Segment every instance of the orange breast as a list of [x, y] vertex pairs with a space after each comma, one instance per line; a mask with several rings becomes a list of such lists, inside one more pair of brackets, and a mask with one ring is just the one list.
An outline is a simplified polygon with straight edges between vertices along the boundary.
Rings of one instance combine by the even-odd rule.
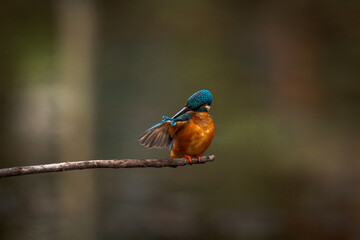
[[170, 155], [172, 158], [179, 157], [184, 157], [184, 155], [196, 156], [200, 156], [204, 153], [211, 143], [214, 136], [214, 124], [211, 116], [206, 112], [192, 112], [191, 114], [192, 116], [188, 123], [183, 127], [176, 133]]

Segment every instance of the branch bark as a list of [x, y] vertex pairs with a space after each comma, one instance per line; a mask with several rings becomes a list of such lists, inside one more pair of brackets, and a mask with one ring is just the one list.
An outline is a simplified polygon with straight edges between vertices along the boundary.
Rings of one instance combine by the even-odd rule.
[[202, 156], [199, 163], [197, 158], [192, 158], [192, 162], [191, 164], [187, 158], [177, 158], [155, 159], [123, 159], [101, 160], [92, 160], [69, 162], [55, 163], [40, 165], [23, 166], [8, 168], [0, 169], [0, 178], [33, 174], [52, 172], [56, 172], [87, 169], [94, 168], [140, 168], [151, 167], [155, 168], [170, 167], [175, 167], [188, 165], [195, 164], [202, 164], [207, 162], [211, 162], [215, 160], [215, 155], [209, 156]]

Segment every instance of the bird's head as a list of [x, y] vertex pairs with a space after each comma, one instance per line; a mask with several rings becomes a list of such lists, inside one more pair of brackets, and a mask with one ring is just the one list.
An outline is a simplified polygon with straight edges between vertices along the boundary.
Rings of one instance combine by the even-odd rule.
[[188, 109], [193, 110], [199, 108], [204, 105], [206, 105], [210, 106], [212, 102], [213, 98], [211, 93], [207, 90], [200, 90], [193, 94], [188, 100], [186, 106]]
[[187, 102], [184, 108], [180, 110], [177, 114], [172, 117], [175, 118], [186, 112], [186, 111], [199, 109], [199, 108], [203, 107], [204, 108], [208, 111], [209, 110], [212, 103], [213, 98], [212, 95], [209, 90], [200, 90], [198, 91], [188, 98]]

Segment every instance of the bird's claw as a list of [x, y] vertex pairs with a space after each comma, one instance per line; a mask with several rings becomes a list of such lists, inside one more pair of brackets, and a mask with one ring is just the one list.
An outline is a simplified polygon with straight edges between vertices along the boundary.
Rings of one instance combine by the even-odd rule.
[[189, 160], [190, 165], [192, 163], [191, 156], [187, 155], [183, 155]]
[[[192, 162], [191, 156], [187, 155], [183, 155], [189, 160], [190, 165]], [[200, 156], [196, 156], [196, 159], [197, 157], [199, 164], [201, 161], [201, 157]]]
[[168, 117], [166, 116], [161, 117], [164, 119], [162, 120], [163, 122], [170, 121], [170, 124], [173, 126], [177, 125], [176, 124], [176, 123], [173, 118]]

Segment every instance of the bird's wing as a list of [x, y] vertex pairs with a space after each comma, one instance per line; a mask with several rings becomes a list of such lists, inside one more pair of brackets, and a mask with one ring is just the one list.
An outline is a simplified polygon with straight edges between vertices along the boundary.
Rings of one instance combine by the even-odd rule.
[[170, 120], [162, 122], [159, 123], [150, 128], [141, 135], [138, 139], [138, 140], [142, 146], [143, 144], [145, 147], [152, 148], [164, 148], [169, 147], [177, 131], [187, 124], [191, 116], [190, 114], [185, 114], [178, 117], [179, 118], [172, 119], [175, 124], [176, 125], [172, 125]]

